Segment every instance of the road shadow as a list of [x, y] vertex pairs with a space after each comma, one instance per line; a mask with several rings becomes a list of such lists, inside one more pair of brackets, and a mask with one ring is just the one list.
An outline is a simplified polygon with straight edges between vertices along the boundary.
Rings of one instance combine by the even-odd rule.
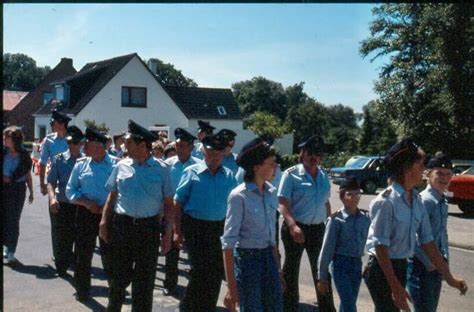
[[468, 214], [460, 212], [458, 213], [449, 212], [448, 214], [449, 216], [456, 217], [462, 219], [466, 219], [470, 220], [474, 219], [474, 214]]
[[47, 264], [43, 266], [31, 265], [24, 264], [20, 262], [18, 262], [14, 265], [4, 265], [8, 267], [9, 267], [14, 271], [24, 274], [28, 274], [36, 276], [36, 278], [40, 279], [44, 279], [44, 280], [57, 278], [56, 269], [51, 266]]
[[317, 311], [319, 312], [319, 308], [317, 306], [305, 303], [299, 303], [298, 310], [300, 312], [313, 312]]

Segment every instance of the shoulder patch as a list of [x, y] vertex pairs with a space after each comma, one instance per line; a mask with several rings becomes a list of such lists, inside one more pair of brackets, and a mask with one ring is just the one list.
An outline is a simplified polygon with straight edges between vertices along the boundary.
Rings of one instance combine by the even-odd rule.
[[290, 167], [285, 170], [285, 172], [288, 172], [289, 173], [294, 171], [297, 170], [297, 166], [295, 165], [291, 167]]
[[391, 188], [388, 188], [384, 190], [381, 194], [382, 197], [387, 197], [391, 194], [392, 190]]
[[342, 209], [339, 209], [339, 210], [335, 212], [330, 215], [330, 218], [333, 219], [342, 213]]
[[359, 211], [363, 214], [368, 216], [369, 215], [369, 211], [365, 209], [360, 209], [359, 207]]

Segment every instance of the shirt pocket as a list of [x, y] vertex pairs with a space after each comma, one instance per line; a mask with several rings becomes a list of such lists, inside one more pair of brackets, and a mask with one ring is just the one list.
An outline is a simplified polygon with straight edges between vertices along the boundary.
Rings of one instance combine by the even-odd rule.
[[313, 183], [309, 182], [305, 182], [299, 181], [298, 182], [295, 186], [293, 194], [294, 195], [294, 199], [298, 200], [303, 198], [307, 198], [311, 197], [313, 192], [314, 192], [314, 187]]

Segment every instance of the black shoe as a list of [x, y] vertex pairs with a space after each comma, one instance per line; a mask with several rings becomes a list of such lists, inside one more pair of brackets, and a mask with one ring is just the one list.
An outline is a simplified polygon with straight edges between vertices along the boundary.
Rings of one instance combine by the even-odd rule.
[[76, 300], [80, 302], [85, 302], [89, 300], [90, 298], [89, 294], [86, 292], [87, 293], [77, 292], [76, 291], [75, 296]]
[[176, 294], [176, 289], [174, 288], [165, 288], [167, 287], [163, 288], [162, 292], [164, 296], [172, 296]]

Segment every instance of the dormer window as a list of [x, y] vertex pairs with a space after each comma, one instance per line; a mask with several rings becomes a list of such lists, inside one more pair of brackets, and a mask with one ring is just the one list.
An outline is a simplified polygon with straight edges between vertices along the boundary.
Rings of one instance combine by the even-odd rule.
[[225, 108], [222, 106], [217, 106], [217, 108], [219, 115], [223, 116], [227, 115]]
[[55, 99], [59, 101], [65, 101], [65, 90], [64, 85], [60, 84], [61, 85], [55, 85]]

